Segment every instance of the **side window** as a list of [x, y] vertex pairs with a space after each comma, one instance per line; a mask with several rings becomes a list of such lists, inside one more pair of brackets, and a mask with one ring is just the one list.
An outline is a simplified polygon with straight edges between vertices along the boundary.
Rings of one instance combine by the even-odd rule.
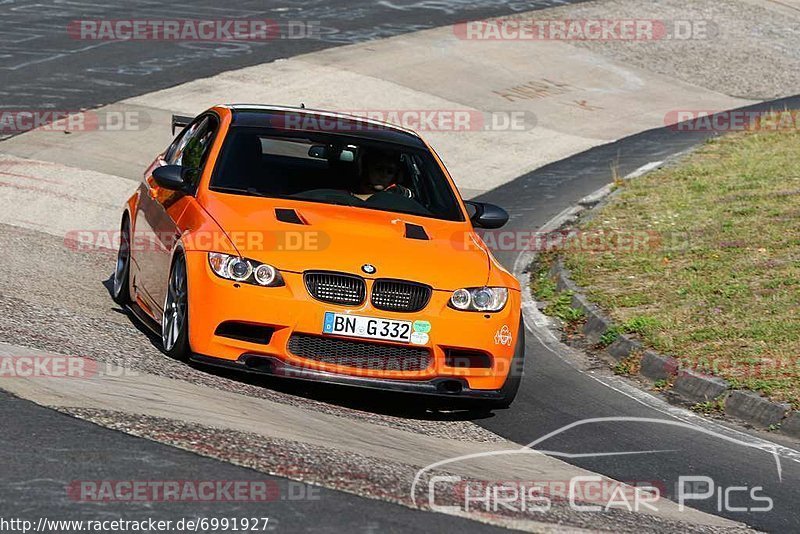
[[168, 164], [180, 165], [197, 171], [201, 170], [210, 147], [216, 130], [217, 122], [214, 117], [207, 116], [191, 124], [170, 147], [165, 155], [165, 159]]
[[180, 132], [178, 136], [171, 144], [168, 148], [164, 156], [164, 159], [167, 164], [175, 164], [176, 155], [179, 154], [185, 144], [195, 127], [194, 124]]

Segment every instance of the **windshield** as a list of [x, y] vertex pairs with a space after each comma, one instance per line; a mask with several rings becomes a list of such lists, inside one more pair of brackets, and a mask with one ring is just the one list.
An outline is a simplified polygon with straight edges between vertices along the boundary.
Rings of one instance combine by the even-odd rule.
[[228, 134], [210, 184], [210, 189], [221, 192], [326, 203], [409, 214], [455, 221], [464, 220], [453, 190], [430, 152], [402, 145], [328, 133], [288, 133], [256, 127], [233, 126]]

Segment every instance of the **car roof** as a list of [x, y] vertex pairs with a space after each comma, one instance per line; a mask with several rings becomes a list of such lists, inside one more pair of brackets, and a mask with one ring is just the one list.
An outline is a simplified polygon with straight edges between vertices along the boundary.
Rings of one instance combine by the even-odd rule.
[[[396, 125], [364, 117], [328, 111], [298, 107], [245, 104], [229, 104], [224, 106], [232, 111], [232, 126], [260, 126], [278, 129], [322, 133], [336, 133], [373, 141], [394, 143], [417, 148], [427, 148], [424, 142], [415, 132]], [[334, 128], [320, 127], [324, 121], [336, 120]], [[289, 124], [293, 125], [281, 127]]]

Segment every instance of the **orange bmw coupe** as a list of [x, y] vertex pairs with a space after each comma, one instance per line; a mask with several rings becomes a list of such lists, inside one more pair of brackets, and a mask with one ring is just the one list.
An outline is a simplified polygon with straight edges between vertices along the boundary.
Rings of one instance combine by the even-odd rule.
[[498, 206], [462, 200], [450, 175], [432, 148], [413, 131], [360, 117], [299, 108], [250, 105], [218, 105], [193, 118], [173, 116], [173, 126], [184, 129], [146, 171], [142, 183], [127, 202], [122, 216], [120, 244], [113, 280], [113, 298], [161, 336], [165, 353], [176, 358], [278, 376], [415, 394], [434, 403], [463, 402], [492, 409], [509, 407], [516, 395], [522, 376], [525, 345], [519, 282], [496, 261], [474, 228], [494, 229], [505, 225], [509, 215]]

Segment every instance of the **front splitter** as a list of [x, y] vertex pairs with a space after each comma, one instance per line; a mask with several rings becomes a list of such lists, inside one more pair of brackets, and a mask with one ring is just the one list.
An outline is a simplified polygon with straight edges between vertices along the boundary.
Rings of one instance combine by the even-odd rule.
[[424, 381], [396, 380], [346, 375], [299, 367], [287, 363], [276, 357], [257, 354], [244, 354], [237, 360], [230, 360], [195, 354], [190, 357], [192, 362], [262, 375], [363, 388], [388, 392], [407, 393], [439, 399], [460, 400], [497, 400], [503, 398], [499, 390], [480, 390], [470, 389], [466, 380], [462, 378], [439, 378]]

